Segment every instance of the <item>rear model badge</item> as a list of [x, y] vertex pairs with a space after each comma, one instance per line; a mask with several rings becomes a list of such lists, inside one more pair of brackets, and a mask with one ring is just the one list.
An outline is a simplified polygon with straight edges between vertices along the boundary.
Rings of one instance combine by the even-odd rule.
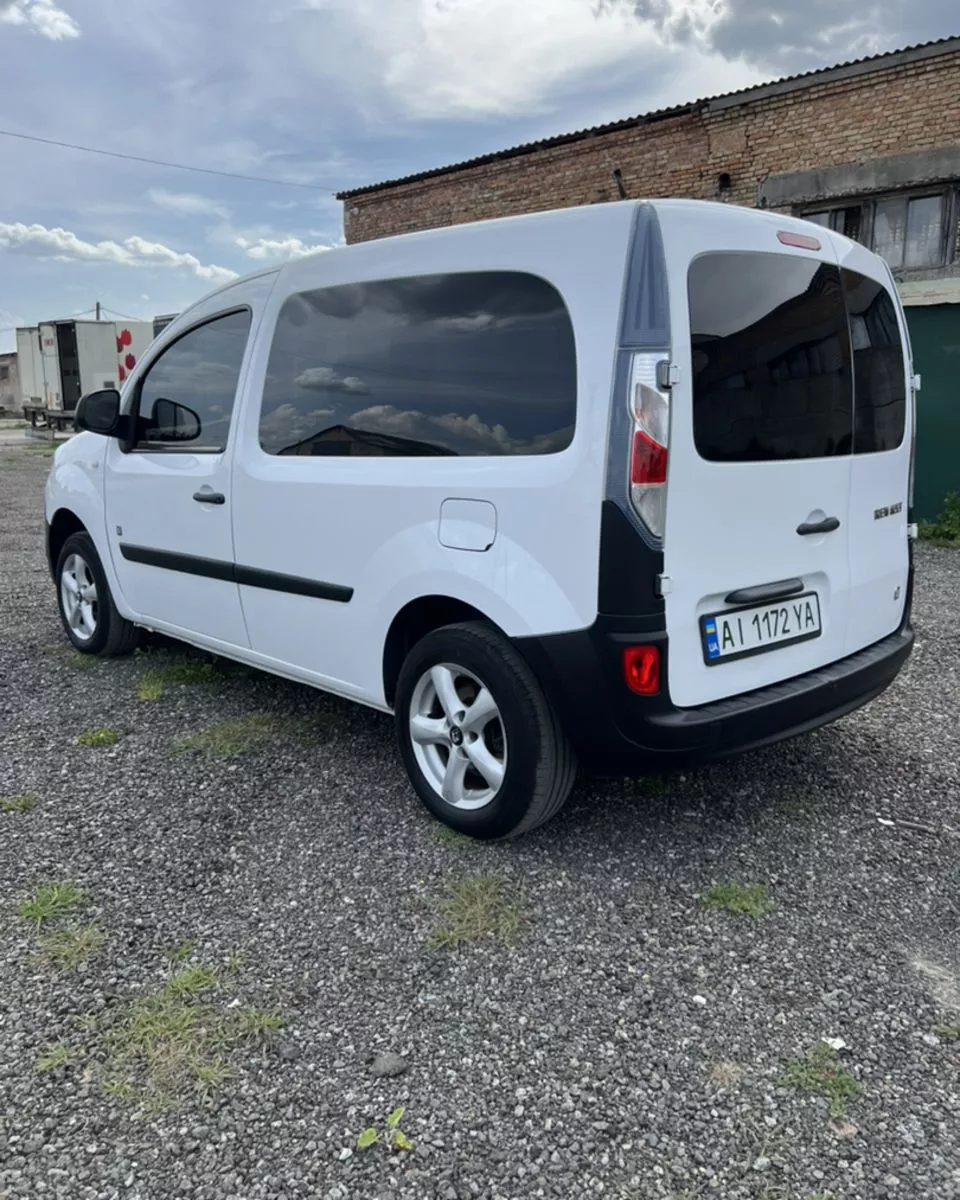
[[903, 506], [902, 502], [893, 505], [879, 508], [874, 511], [874, 519], [879, 520], [902, 512]]

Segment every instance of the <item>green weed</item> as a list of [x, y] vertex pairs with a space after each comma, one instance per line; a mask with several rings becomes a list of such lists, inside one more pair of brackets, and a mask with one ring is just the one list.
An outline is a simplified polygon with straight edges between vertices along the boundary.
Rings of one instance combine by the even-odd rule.
[[186, 968], [173, 975], [168, 981], [164, 990], [165, 994], [172, 997], [181, 999], [198, 996], [217, 987], [219, 980], [219, 972], [213, 967], [200, 964]]
[[448, 884], [439, 902], [439, 920], [433, 936], [435, 947], [454, 948], [467, 943], [490, 940], [512, 945], [520, 933], [524, 920], [520, 907], [507, 896], [503, 883], [498, 877], [490, 875], [477, 875], [456, 880]]
[[119, 732], [114, 729], [105, 727], [87, 730], [79, 735], [75, 739], [78, 746], [90, 748], [95, 748], [111, 746], [119, 742], [121, 736]]
[[106, 940], [106, 935], [96, 927], [88, 926], [51, 932], [40, 939], [39, 946], [41, 953], [56, 964], [69, 969], [74, 969], [87, 962], [101, 950]]
[[837, 1120], [845, 1115], [847, 1101], [862, 1092], [861, 1084], [843, 1067], [836, 1050], [822, 1042], [814, 1046], [805, 1057], [788, 1061], [780, 1085], [790, 1087], [804, 1094], [820, 1095], [827, 1100], [830, 1116]]
[[316, 741], [319, 728], [317, 721], [303, 720], [285, 720], [269, 714], [253, 714], [243, 717], [219, 722], [200, 732], [178, 739], [176, 746], [180, 751], [198, 751], [217, 758], [231, 758], [264, 750], [284, 738], [294, 738], [299, 741], [309, 743]]
[[37, 799], [31, 795], [0, 797], [0, 812], [10, 814], [25, 814], [34, 810], [37, 806]]
[[357, 1147], [362, 1150], [368, 1149], [377, 1144], [381, 1144], [389, 1151], [396, 1152], [409, 1151], [413, 1149], [413, 1144], [404, 1133], [400, 1130], [399, 1125], [405, 1113], [405, 1107], [399, 1106], [386, 1119], [386, 1127], [382, 1132], [372, 1126], [364, 1130], [357, 1139]]
[[185, 940], [172, 949], [165, 953], [166, 959], [171, 963], [180, 963], [188, 959], [193, 951], [196, 947], [196, 941]]
[[434, 827], [434, 835], [437, 842], [441, 845], [456, 848], [464, 848], [476, 846], [476, 841], [468, 836], [439, 822]]
[[56, 1043], [48, 1047], [44, 1054], [37, 1058], [34, 1065], [36, 1073], [44, 1073], [67, 1067], [73, 1064], [76, 1056], [74, 1051], [63, 1043]]
[[160, 698], [169, 686], [217, 686], [222, 683], [223, 677], [215, 663], [205, 661], [190, 661], [163, 667], [149, 669], [142, 675], [138, 690], [138, 698], [142, 701], [152, 701]]
[[748, 915], [756, 920], [774, 911], [775, 906], [768, 898], [766, 886], [761, 884], [744, 885], [737, 883], [714, 885], [701, 898], [701, 906], [709, 910], [720, 910], [736, 915]]
[[945, 497], [944, 509], [934, 521], [922, 521], [918, 523], [918, 535], [921, 540], [940, 546], [956, 547], [960, 545], [960, 493], [954, 492]]
[[37, 922], [39, 927], [44, 921], [54, 920], [80, 907], [86, 901], [85, 893], [69, 882], [61, 882], [40, 885], [26, 898], [19, 903], [18, 912], [25, 919]]

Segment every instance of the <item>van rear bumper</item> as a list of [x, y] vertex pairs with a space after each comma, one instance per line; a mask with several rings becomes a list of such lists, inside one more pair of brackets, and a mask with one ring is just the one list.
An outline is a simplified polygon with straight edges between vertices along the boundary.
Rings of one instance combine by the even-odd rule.
[[626, 774], [667, 769], [717, 760], [803, 734], [848, 714], [881, 694], [894, 680], [911, 652], [914, 636], [909, 624], [871, 647], [819, 669], [772, 686], [695, 708], [677, 708], [665, 693], [655, 697], [635, 696], [625, 685], [621, 663], [623, 649], [628, 645], [659, 643], [661, 651], [661, 679], [668, 679], [668, 643], [665, 635], [641, 631], [642, 622], [601, 617], [590, 630], [517, 641], [545, 689], [585, 769], [598, 774]]

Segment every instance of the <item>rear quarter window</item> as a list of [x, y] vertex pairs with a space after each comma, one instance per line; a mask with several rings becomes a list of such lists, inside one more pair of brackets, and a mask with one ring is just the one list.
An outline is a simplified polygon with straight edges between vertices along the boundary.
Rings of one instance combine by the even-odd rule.
[[843, 275], [853, 355], [855, 411], [854, 453], [873, 453], [896, 449], [902, 444], [905, 433], [907, 398], [904, 350], [893, 300], [885, 288], [876, 281], [845, 269]]
[[285, 456], [475, 456], [540, 455], [562, 451], [572, 442], [576, 418], [576, 360], [573, 327], [562, 297], [552, 285], [534, 275], [512, 272], [478, 272], [383, 280], [307, 291], [290, 296], [281, 308], [270, 353], [259, 425], [260, 445], [268, 454]]

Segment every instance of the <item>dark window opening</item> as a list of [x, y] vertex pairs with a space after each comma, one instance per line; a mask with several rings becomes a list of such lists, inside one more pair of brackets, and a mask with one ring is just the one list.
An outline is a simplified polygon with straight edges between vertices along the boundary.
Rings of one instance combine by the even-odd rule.
[[136, 449], [152, 451], [221, 452], [226, 446], [241, 368], [251, 325], [250, 312], [243, 310], [215, 319], [191, 330], [169, 346], [149, 368], [139, 389]]
[[512, 271], [425, 276], [338, 286], [292, 295], [282, 306], [273, 339], [264, 390], [259, 432], [261, 448], [273, 455], [340, 456], [537, 455], [562, 451], [572, 442], [576, 415], [576, 358], [572, 322], [559, 292], [543, 279]]
[[761, 253], [715, 253], [694, 260], [689, 275], [695, 445], [702, 458], [717, 462], [787, 460], [875, 452], [897, 448], [903, 441], [906, 415], [905, 359], [894, 302], [883, 286], [858, 274], [807, 258]]

